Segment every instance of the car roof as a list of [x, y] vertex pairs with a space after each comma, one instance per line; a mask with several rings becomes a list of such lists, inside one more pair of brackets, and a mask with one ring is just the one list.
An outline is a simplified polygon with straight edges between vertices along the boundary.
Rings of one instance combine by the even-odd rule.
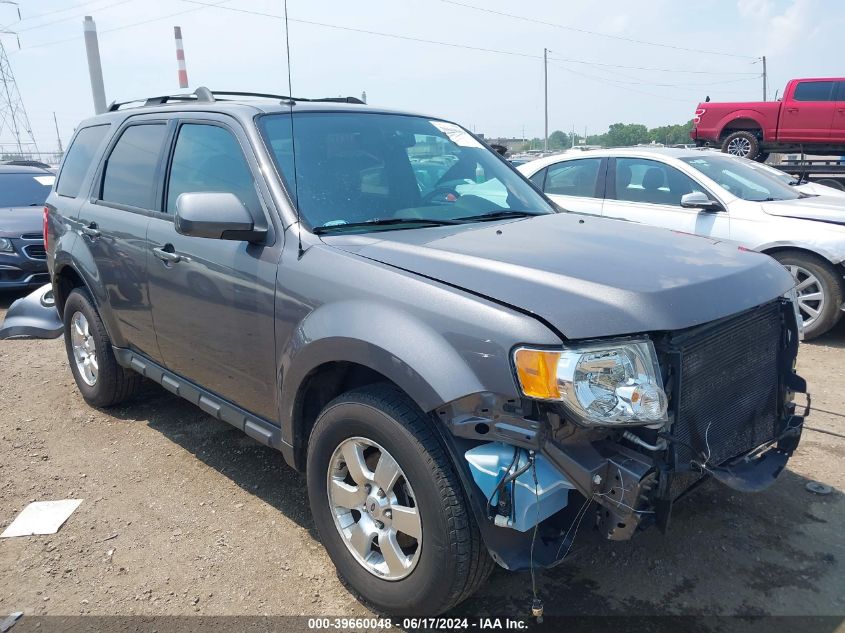
[[618, 148], [609, 148], [590, 150], [581, 150], [569, 151], [551, 156], [534, 160], [519, 166], [523, 173], [533, 173], [544, 167], [563, 161], [594, 157], [626, 157], [645, 158], [662, 157], [680, 159], [700, 157], [703, 152], [712, 152], [717, 151], [710, 148], [678, 148], [656, 147], [622, 147]]
[[144, 105], [111, 111], [83, 120], [79, 127], [85, 127], [107, 123], [120, 123], [131, 116], [161, 113], [170, 114], [180, 112], [212, 112], [230, 115], [241, 120], [251, 119], [260, 114], [288, 113], [319, 112], [342, 112], [392, 114], [411, 116], [423, 116], [427, 118], [437, 118], [414, 112], [371, 106], [362, 104], [319, 101], [295, 101], [292, 107], [289, 102], [278, 99], [260, 98], [238, 98], [236, 99], [218, 99], [212, 102], [192, 101], [174, 101], [153, 105]]
[[53, 174], [53, 172], [48, 169], [32, 166], [8, 165], [0, 164], [0, 174], [15, 173], [25, 173], [40, 174]]

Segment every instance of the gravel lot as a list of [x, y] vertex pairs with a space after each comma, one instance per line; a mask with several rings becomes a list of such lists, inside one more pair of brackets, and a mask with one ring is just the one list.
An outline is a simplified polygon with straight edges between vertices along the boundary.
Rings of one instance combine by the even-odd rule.
[[[62, 341], [18, 340], [0, 342], [0, 531], [31, 501], [73, 497], [85, 500], [57, 535], [0, 540], [0, 617], [14, 610], [31, 615], [121, 614], [272, 614], [363, 616], [369, 613], [339, 580], [312, 526], [303, 477], [285, 465], [280, 455], [152, 384], [130, 405], [107, 411], [89, 408], [79, 396], [68, 368]], [[677, 507], [667, 536], [653, 529], [626, 543], [603, 542], [593, 535], [584, 521], [570, 561], [537, 577], [547, 614], [845, 615], [845, 438], [808, 431], [780, 482], [762, 494], [744, 496], [709, 482]], [[816, 409], [807, 424], [845, 436], [845, 321], [834, 332], [801, 348], [799, 370], [809, 381]], [[514, 616], [530, 614], [530, 576], [497, 570], [477, 595], [459, 607], [456, 614]], [[804, 489], [810, 479], [831, 485], [833, 493], [822, 497]], [[0, 294], [0, 319], [16, 295]]]

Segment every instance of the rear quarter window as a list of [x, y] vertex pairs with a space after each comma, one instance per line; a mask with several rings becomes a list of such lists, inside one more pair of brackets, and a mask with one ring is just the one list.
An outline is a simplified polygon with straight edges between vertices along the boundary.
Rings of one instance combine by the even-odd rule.
[[93, 160], [111, 125], [106, 124], [83, 128], [79, 130], [67, 151], [61, 169], [55, 191], [61, 196], [78, 197], [84, 179]]

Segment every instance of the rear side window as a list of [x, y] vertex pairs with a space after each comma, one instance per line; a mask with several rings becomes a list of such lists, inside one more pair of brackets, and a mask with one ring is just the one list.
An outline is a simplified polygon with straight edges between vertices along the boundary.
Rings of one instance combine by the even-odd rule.
[[835, 100], [833, 88], [836, 82], [826, 81], [809, 81], [799, 83], [796, 87], [793, 98], [794, 100], [799, 101], [819, 102]]
[[107, 160], [103, 180], [101, 197], [103, 201], [145, 209], [156, 209], [155, 194], [157, 186], [157, 169], [162, 147], [166, 133], [166, 126], [162, 124], [144, 124], [129, 127], [123, 132]]
[[841, 102], [845, 101], [845, 82], [837, 82], [837, 89], [838, 93], [836, 99], [836, 100]]
[[98, 149], [110, 126], [105, 124], [81, 129], [75, 137], [65, 156], [56, 190], [59, 195], [70, 197], [78, 196], [85, 176]]
[[589, 158], [563, 162], [549, 167], [544, 186], [544, 192], [551, 195], [562, 195], [582, 197], [596, 197], [596, 191], [601, 158]]

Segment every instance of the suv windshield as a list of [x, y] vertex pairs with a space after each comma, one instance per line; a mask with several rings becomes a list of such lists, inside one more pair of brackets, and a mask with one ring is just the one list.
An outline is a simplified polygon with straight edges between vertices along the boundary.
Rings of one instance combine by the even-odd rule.
[[739, 198], [750, 201], [768, 201], [793, 200], [801, 197], [800, 193], [779, 179], [747, 165], [743, 161], [727, 156], [708, 155], [704, 156], [689, 157], [680, 159], [702, 173]]
[[35, 206], [42, 206], [49, 194], [56, 176], [49, 173], [22, 173], [0, 173], [0, 208]]
[[266, 115], [260, 119], [260, 128], [304, 220], [318, 232], [411, 228], [529, 214], [553, 213], [554, 209], [501, 159], [457, 124], [414, 116], [345, 112], [339, 113], [305, 112], [295, 114], [292, 124], [290, 113]]

